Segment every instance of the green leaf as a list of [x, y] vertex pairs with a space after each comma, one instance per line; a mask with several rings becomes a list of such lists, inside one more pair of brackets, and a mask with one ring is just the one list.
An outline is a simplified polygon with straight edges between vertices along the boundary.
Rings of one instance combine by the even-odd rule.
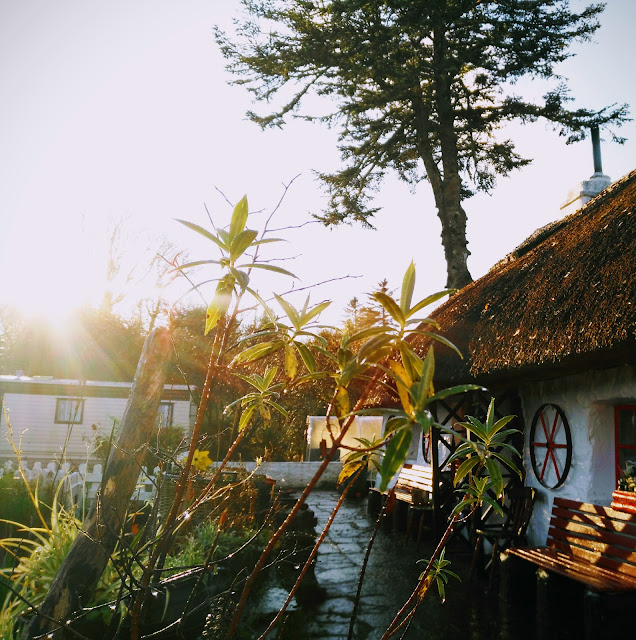
[[[491, 438], [507, 425], [511, 421], [517, 416], [511, 415], [507, 416], [503, 417], [496, 422], [490, 429], [488, 433]], [[517, 430], [509, 430], [509, 432], [513, 432]]]
[[252, 244], [258, 233], [257, 231], [247, 229], [240, 232], [237, 236], [232, 239], [230, 246], [230, 260], [233, 262], [237, 260]]
[[273, 265], [261, 263], [253, 263], [245, 265], [241, 265], [241, 268], [254, 268], [273, 272], [292, 277], [298, 279], [296, 275], [289, 271], [283, 268]]
[[276, 299], [288, 317], [290, 321], [296, 330], [300, 330], [301, 328], [300, 316], [294, 307], [280, 296], [274, 293]]
[[410, 429], [401, 429], [396, 432], [387, 445], [381, 466], [380, 473], [381, 480], [379, 489], [380, 493], [386, 491], [388, 485], [405, 461], [411, 442], [412, 434]]
[[254, 404], [246, 408], [243, 412], [239, 421], [238, 430], [240, 432], [247, 427], [250, 423], [258, 407]]
[[310, 373], [314, 373], [316, 369], [316, 362], [314, 357], [309, 347], [303, 343], [294, 340], [294, 345], [298, 351], [305, 366]]
[[235, 239], [237, 235], [245, 229], [248, 217], [248, 203], [247, 196], [244, 196], [237, 204], [234, 209], [230, 225], [229, 234], [232, 241]]
[[215, 328], [219, 320], [227, 311], [231, 302], [233, 290], [235, 282], [234, 277], [228, 274], [221, 279], [217, 286], [215, 294], [208, 307], [206, 314], [205, 335]]
[[385, 334], [380, 334], [370, 339], [362, 345], [357, 354], [358, 361], [362, 363], [366, 361], [373, 362], [384, 355], [384, 348], [389, 345], [392, 340], [392, 336]]
[[491, 458], [486, 458], [486, 464], [490, 478], [492, 481], [492, 485], [495, 492], [497, 498], [500, 498], [503, 494], [503, 489], [504, 487], [502, 474], [498, 464]]
[[275, 341], [273, 342], [263, 342], [246, 349], [237, 355], [233, 360], [233, 364], [240, 364], [248, 362], [252, 362], [261, 358], [280, 349], [283, 345], [283, 341]]
[[276, 315], [273, 311], [256, 291], [249, 287], [245, 288], [259, 303], [263, 308], [265, 313], [270, 321], [270, 322], [275, 323], [276, 319]]
[[435, 302], [443, 297], [453, 293], [457, 290], [454, 289], [448, 289], [430, 295], [419, 302], [408, 312], [407, 318], [409, 318], [416, 313], [427, 306]]
[[310, 310], [302, 314], [302, 322], [303, 326], [307, 325], [312, 319], [316, 317], [330, 305], [332, 301], [326, 301], [317, 305]]
[[423, 331], [419, 330], [415, 330], [410, 332], [410, 334], [424, 335], [433, 339], [443, 344], [448, 347], [454, 351], [463, 359], [463, 356], [459, 349], [449, 340], [438, 334], [431, 332]]
[[370, 327], [354, 334], [348, 338], [348, 343], [353, 343], [361, 340], [365, 340], [371, 337], [391, 331], [391, 327]]
[[211, 264], [216, 264], [220, 266], [221, 262], [217, 260], [198, 260], [200, 261], [195, 261], [181, 265], [170, 271], [173, 272], [180, 271], [202, 265]]
[[432, 401], [441, 400], [451, 396], [457, 395], [463, 393], [470, 391], [483, 390], [483, 387], [479, 385], [469, 384], [460, 385], [444, 389], [437, 392], [428, 400]]
[[461, 481], [480, 461], [479, 456], [472, 456], [461, 463], [455, 474], [454, 481], [454, 486], [457, 486]]
[[397, 323], [402, 327], [406, 324], [406, 319], [400, 308], [392, 298], [386, 294], [381, 292], [374, 292], [373, 296]]
[[249, 283], [249, 278], [248, 274], [233, 267], [229, 267], [229, 271], [235, 279], [239, 286], [241, 291], [245, 291]]
[[293, 380], [296, 376], [298, 364], [296, 355], [294, 347], [289, 343], [285, 341], [284, 348], [284, 358], [285, 374], [288, 380]]
[[276, 242], [288, 242], [287, 240], [279, 238], [264, 238], [253, 242], [253, 246], [257, 246]]
[[225, 251], [228, 251], [228, 248], [225, 243], [220, 240], [219, 238], [202, 227], [193, 223], [184, 220], [179, 219], [175, 220], [201, 235], [217, 244], [218, 247]]
[[408, 318], [415, 284], [415, 266], [412, 260], [405, 273], [402, 285], [400, 301], [400, 308], [405, 318]]

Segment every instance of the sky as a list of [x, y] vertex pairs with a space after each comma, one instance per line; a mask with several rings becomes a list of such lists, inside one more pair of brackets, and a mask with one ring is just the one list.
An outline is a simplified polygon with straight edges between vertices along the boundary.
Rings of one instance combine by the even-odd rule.
[[[119, 225], [122, 272], [112, 288], [127, 295], [119, 308], [123, 313], [138, 297], [157, 295], [146, 265], [157, 252], [180, 251], [192, 260], [216, 258], [213, 247], [174, 220], [179, 218], [207, 225], [206, 207], [217, 225], [227, 224], [232, 204], [246, 194], [253, 214], [249, 226], [256, 227], [284, 196], [270, 227], [291, 227], [282, 233], [290, 242], [277, 245], [267, 257], [298, 275], [298, 280], [269, 275], [253, 282], [262, 294], [326, 283], [310, 289], [312, 302], [334, 300], [324, 320], [337, 324], [343, 321], [345, 305], [355, 296], [362, 300], [385, 277], [396, 290], [411, 259], [417, 268], [416, 298], [444, 288], [446, 275], [437, 217], [429, 185], [422, 182], [414, 191], [394, 178], [386, 180], [377, 198], [376, 231], [350, 225], [330, 230], [308, 222], [325, 207], [326, 197], [312, 172], [338, 169], [337, 132], [299, 121], [266, 133], [244, 118], [247, 109], [261, 110], [242, 87], [231, 86], [212, 34], [215, 23], [227, 28], [239, 9], [238, 0], [112, 0], [103, 3], [80, 0], [0, 0], [0, 301], [59, 321], [78, 304], [98, 304], [104, 292], [109, 236], [114, 225]], [[559, 207], [570, 189], [593, 173], [591, 142], [568, 145], [542, 123], [528, 126], [510, 126], [505, 132], [534, 163], [509, 178], [501, 178], [492, 195], [477, 195], [464, 203], [468, 216], [469, 268], [476, 279], [538, 228], [561, 217]], [[636, 47], [631, 31], [636, 21], [634, 0], [609, 0], [593, 42], [575, 46], [576, 56], [559, 67], [576, 99], [573, 105], [594, 108], [627, 101], [636, 110], [636, 87], [633, 70]], [[629, 140], [622, 147], [606, 139], [602, 148], [604, 172], [615, 181], [635, 168], [636, 125], [632, 121], [620, 131]], [[160, 293], [173, 302], [188, 286], [181, 280]], [[524, 90], [543, 94], [547, 85], [528, 84]], [[289, 299], [301, 304], [307, 291]], [[571, 0], [572, 9], [580, 10], [584, 3]], [[215, 275], [201, 272], [201, 280]], [[123, 276], [133, 271], [129, 284]]]

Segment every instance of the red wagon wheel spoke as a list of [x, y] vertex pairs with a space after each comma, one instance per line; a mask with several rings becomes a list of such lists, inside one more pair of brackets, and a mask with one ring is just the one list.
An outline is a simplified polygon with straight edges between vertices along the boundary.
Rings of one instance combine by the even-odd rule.
[[[530, 445], [533, 469], [541, 484], [549, 488], [555, 488], [563, 484], [567, 476], [571, 464], [572, 448], [571, 436], [568, 423], [564, 413], [556, 404], [546, 404], [539, 408], [534, 417], [530, 437]], [[554, 411], [554, 417], [550, 429], [548, 426], [547, 411]], [[539, 422], [545, 439], [543, 442], [538, 436], [537, 429]], [[550, 478], [548, 472], [552, 468], [554, 472], [554, 478]], [[559, 441], [565, 438], [565, 442]]]

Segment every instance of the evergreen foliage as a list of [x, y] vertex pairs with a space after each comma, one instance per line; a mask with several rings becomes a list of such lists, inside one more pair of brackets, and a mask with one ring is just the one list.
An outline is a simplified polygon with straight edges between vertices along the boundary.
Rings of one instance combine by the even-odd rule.
[[[569, 142], [584, 138], [590, 126], [620, 125], [627, 117], [626, 105], [613, 105], [597, 111], [567, 108], [571, 98], [564, 80], [555, 74], [556, 65], [571, 56], [570, 44], [589, 39], [598, 27], [603, 4], [591, 4], [579, 12], [572, 11], [567, 0], [241, 0], [248, 18], [236, 21], [236, 34], [229, 35], [217, 29], [216, 37], [237, 84], [245, 85], [258, 102], [278, 102], [267, 115], [247, 114], [262, 127], [282, 126], [290, 115], [340, 128], [342, 170], [321, 176], [331, 196], [329, 209], [321, 219], [328, 225], [354, 221], [370, 226], [374, 212], [370, 196], [389, 170], [413, 186], [425, 178], [431, 183], [441, 224], [447, 269], [447, 287], [459, 288], [472, 280], [467, 265], [466, 215], [461, 202], [476, 191], [491, 191], [497, 178], [530, 163], [516, 152], [513, 140], [499, 138], [498, 132], [508, 121], [533, 122], [543, 117]], [[522, 77], [551, 79], [555, 84], [536, 103], [515, 94], [514, 83]], [[300, 107], [311, 93], [331, 98], [335, 106], [331, 113], [314, 115]]]

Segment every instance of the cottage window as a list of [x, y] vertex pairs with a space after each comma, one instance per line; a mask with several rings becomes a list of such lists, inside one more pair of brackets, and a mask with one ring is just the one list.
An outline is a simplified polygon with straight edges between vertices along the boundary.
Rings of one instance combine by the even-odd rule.
[[83, 420], [84, 399], [64, 398], [58, 398], [56, 402], [55, 423], [60, 424], [81, 424]]
[[627, 460], [636, 460], [636, 405], [620, 405], [615, 407], [615, 444], [616, 478], [617, 482], [621, 476]]
[[162, 427], [168, 427], [172, 426], [173, 420], [174, 403], [170, 402], [161, 402], [158, 407], [157, 422], [157, 426]]

